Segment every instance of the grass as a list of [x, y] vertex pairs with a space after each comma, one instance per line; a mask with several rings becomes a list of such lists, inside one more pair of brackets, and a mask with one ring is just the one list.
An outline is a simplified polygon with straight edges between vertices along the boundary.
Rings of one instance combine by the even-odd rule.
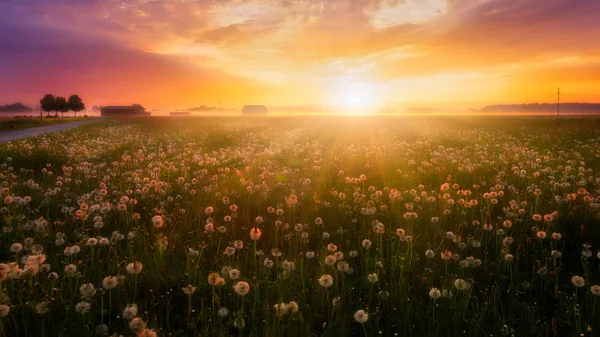
[[166, 118], [121, 121], [75, 129], [0, 146], [0, 264], [0, 327], [6, 336], [84, 336], [114, 334], [129, 336], [524, 336], [594, 336], [600, 327], [596, 296], [600, 293], [600, 221], [600, 119], [338, 117], [225, 119], [211, 117], [181, 120]]
[[58, 118], [48, 119], [44, 118], [41, 122], [39, 118], [21, 118], [17, 119], [13, 117], [0, 117], [0, 131], [13, 130], [32, 128], [43, 126], [47, 126], [75, 122], [79, 121], [88, 120], [89, 118], [80, 117]]

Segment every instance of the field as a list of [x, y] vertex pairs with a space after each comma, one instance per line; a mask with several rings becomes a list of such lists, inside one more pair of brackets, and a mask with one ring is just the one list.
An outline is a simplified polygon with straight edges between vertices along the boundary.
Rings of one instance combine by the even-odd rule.
[[79, 121], [88, 120], [88, 118], [79, 117], [75, 118], [72, 117], [68, 118], [57, 118], [49, 119], [43, 118], [43, 122], [38, 118], [19, 118], [0, 116], [0, 131], [21, 129], [52, 125], [62, 124]]
[[205, 118], [159, 118], [98, 124], [0, 146], [0, 335], [15, 336], [366, 336], [597, 336], [600, 326], [600, 198], [600, 119], [509, 118], [325, 117], [295, 118]]

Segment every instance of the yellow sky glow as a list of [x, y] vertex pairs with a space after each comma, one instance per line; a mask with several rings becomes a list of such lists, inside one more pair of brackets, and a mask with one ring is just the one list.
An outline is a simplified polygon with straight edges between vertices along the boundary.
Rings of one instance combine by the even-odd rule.
[[[0, 4], [0, 11], [29, 23], [32, 28], [51, 32], [66, 45], [73, 43], [73, 51], [64, 51], [65, 67], [60, 74], [67, 74], [70, 81], [63, 84], [66, 91], [76, 87], [93, 104], [125, 104], [133, 100], [151, 108], [182, 109], [200, 105], [222, 105], [237, 108], [246, 104], [262, 104], [279, 107], [324, 106], [351, 111], [412, 107], [477, 108], [487, 104], [554, 101], [556, 88], [560, 87], [576, 101], [598, 101], [600, 96], [600, 49], [596, 37], [600, 35], [600, 24], [595, 15], [600, 9], [600, 2], [549, 0], [542, 7], [537, 1], [449, 0], [162, 0], [132, 0], [115, 3], [111, 0], [78, 3], [62, 0], [46, 7], [10, 0], [10, 7]], [[27, 99], [51, 87], [51, 83], [26, 81], [21, 86], [13, 80], [13, 85], [2, 90], [8, 96]], [[26, 71], [37, 62], [21, 63], [17, 60], [10, 64], [15, 76]], [[86, 49], [71, 41], [97, 41]], [[86, 70], [70, 73], [72, 63]], [[47, 55], [52, 51], [42, 49], [30, 55]], [[90, 50], [90, 56], [80, 56], [82, 50]]]

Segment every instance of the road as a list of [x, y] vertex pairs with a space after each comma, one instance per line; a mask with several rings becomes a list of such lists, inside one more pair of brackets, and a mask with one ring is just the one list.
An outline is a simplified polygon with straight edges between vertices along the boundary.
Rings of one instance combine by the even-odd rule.
[[54, 125], [23, 129], [6, 131], [0, 131], [0, 144], [12, 141], [20, 140], [31, 137], [65, 130], [74, 128], [85, 125], [94, 124], [102, 121], [99, 119], [94, 119], [92, 120]]

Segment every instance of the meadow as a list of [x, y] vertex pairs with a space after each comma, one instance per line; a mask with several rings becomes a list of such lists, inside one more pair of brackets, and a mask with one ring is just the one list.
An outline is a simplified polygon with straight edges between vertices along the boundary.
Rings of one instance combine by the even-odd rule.
[[596, 336], [600, 330], [600, 193], [600, 120], [592, 118], [390, 117], [202, 118], [154, 118], [104, 123], [0, 145], [0, 336], [543, 336]]

